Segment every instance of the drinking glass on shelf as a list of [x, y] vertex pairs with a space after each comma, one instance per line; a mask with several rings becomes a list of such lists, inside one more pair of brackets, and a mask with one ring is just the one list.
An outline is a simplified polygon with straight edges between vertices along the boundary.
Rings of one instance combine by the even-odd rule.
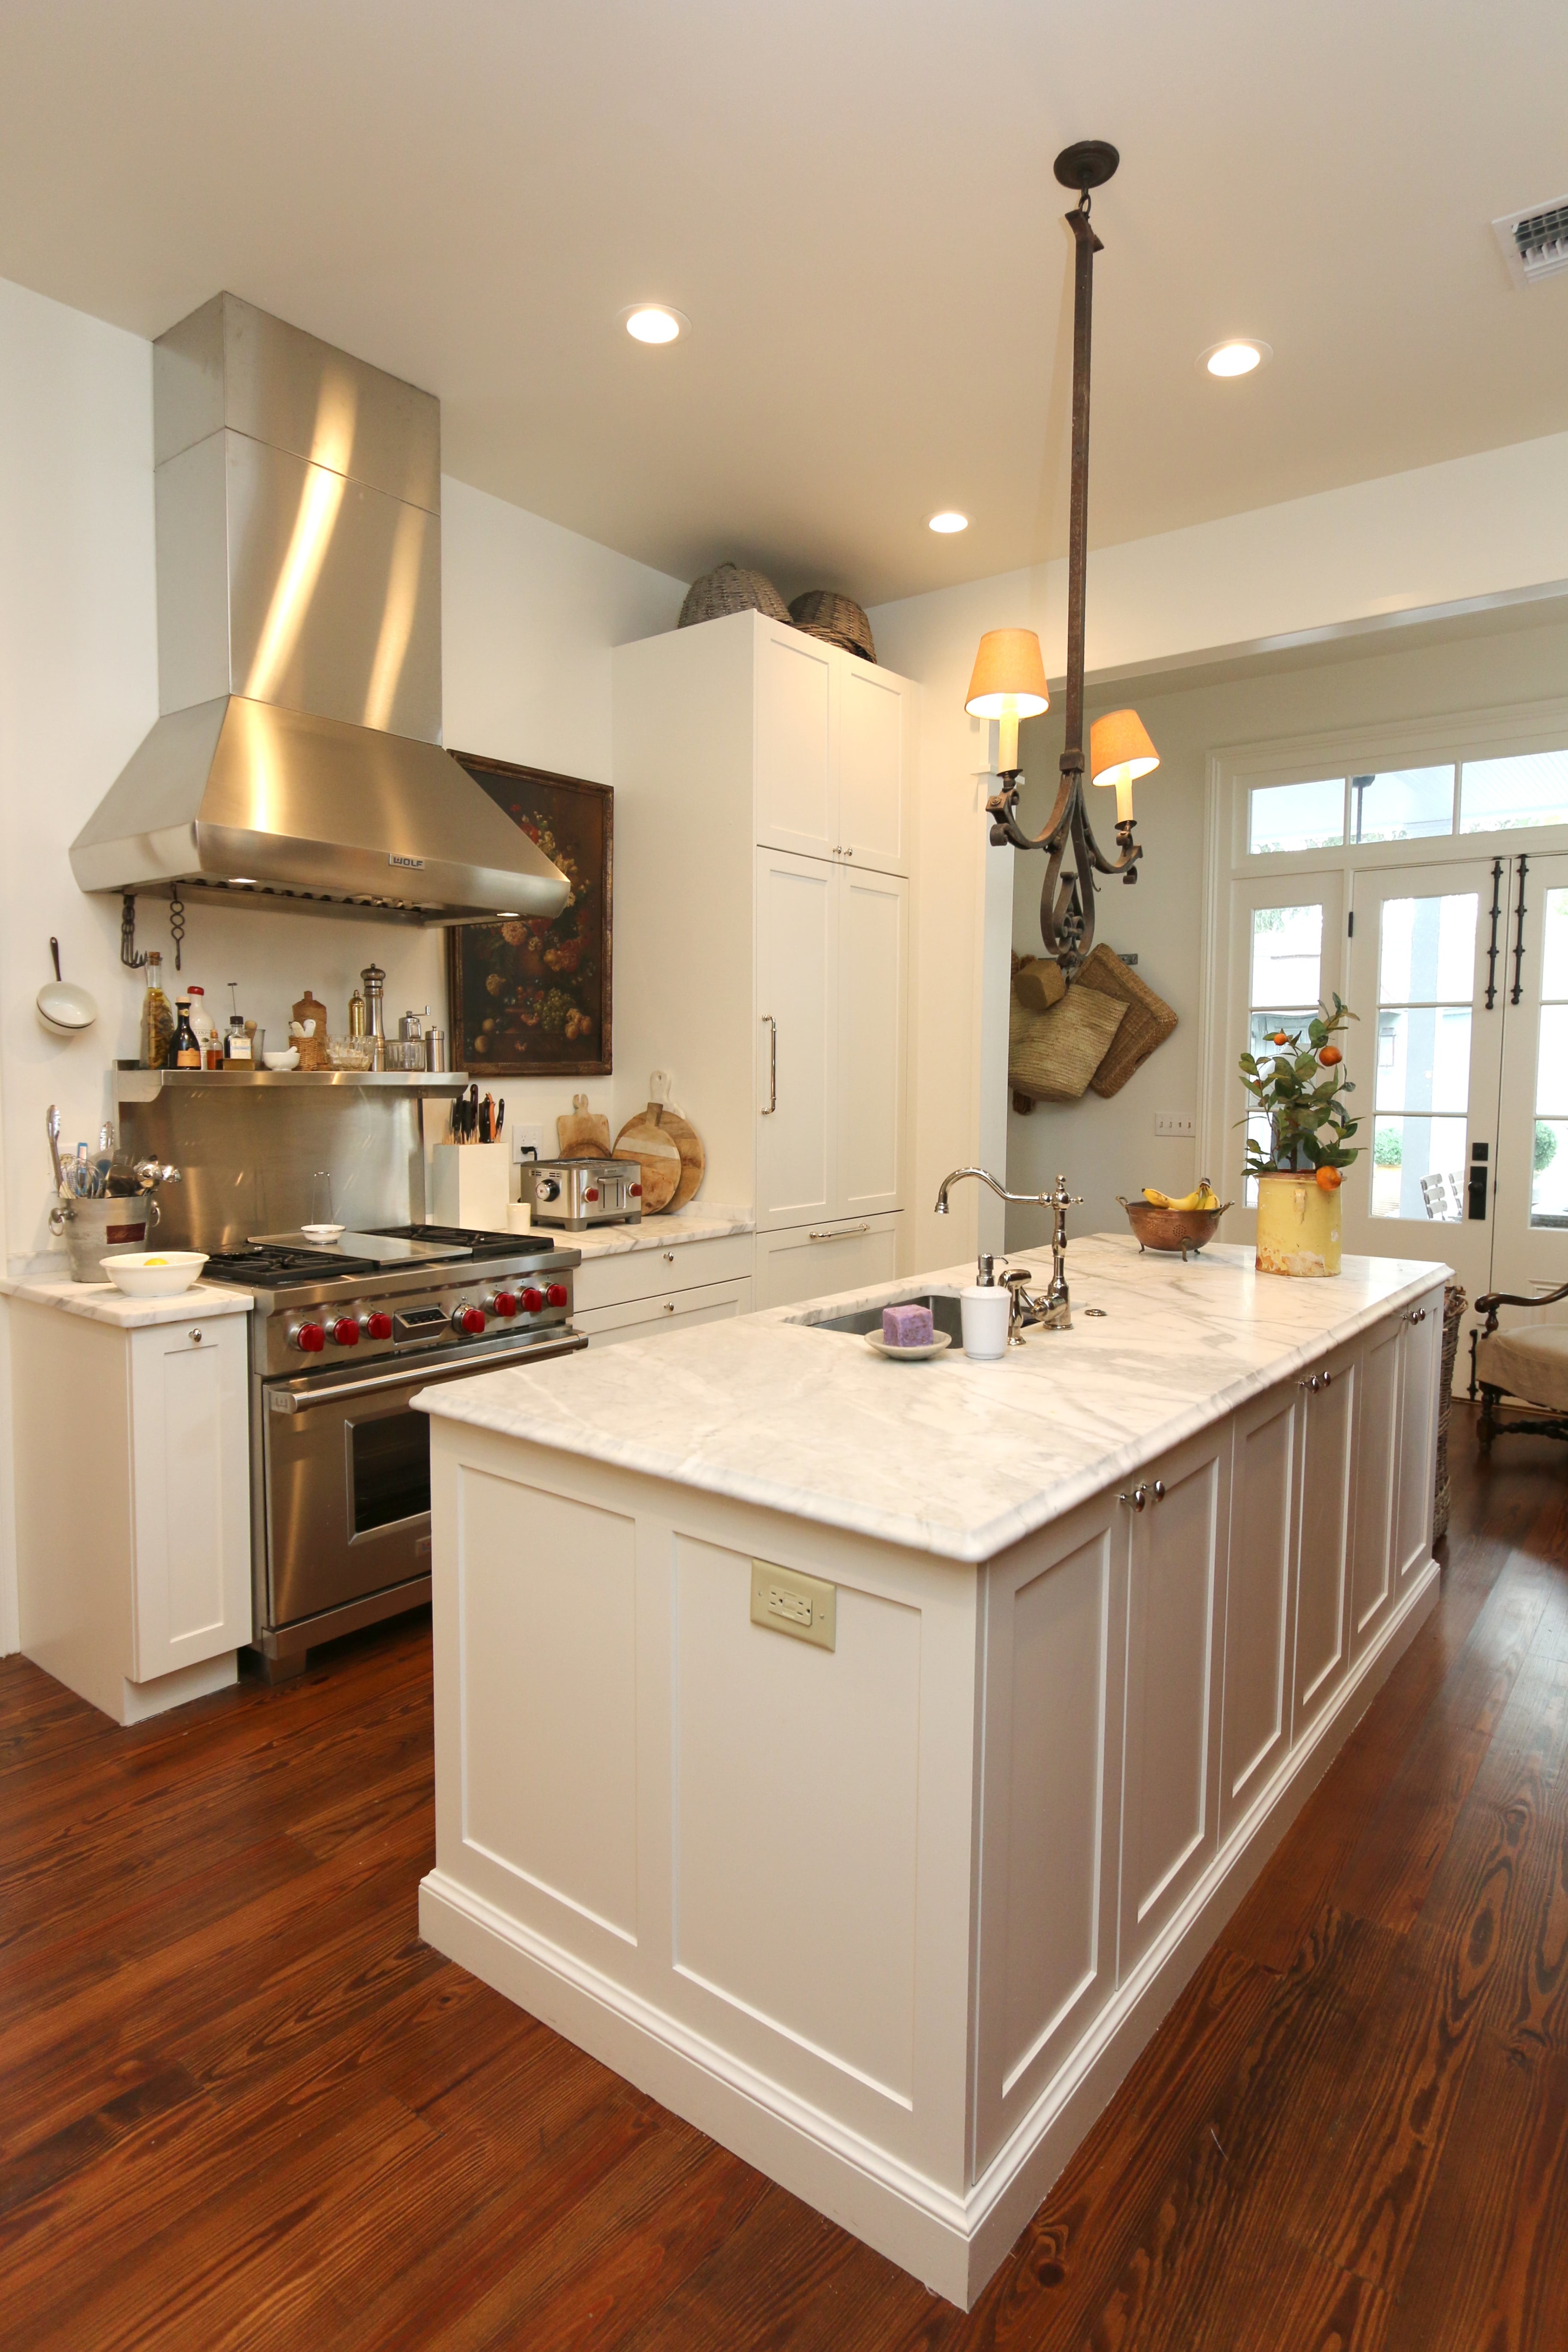
[[329, 1225], [334, 1223], [331, 1177], [330, 1171], [319, 1171], [313, 1174], [312, 1182], [310, 1222], [313, 1225]]

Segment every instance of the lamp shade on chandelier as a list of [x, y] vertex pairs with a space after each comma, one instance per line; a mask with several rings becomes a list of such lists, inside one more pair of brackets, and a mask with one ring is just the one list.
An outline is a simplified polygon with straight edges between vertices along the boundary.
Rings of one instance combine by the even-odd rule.
[[1037, 634], [1027, 629], [999, 629], [985, 633], [980, 641], [965, 705], [966, 712], [985, 719], [996, 719], [1000, 726], [998, 771], [1016, 769], [1019, 719], [1041, 714], [1049, 708], [1048, 687]]
[[1093, 784], [1117, 790], [1117, 823], [1132, 821], [1132, 782], [1159, 767], [1159, 755], [1135, 710], [1122, 709], [1103, 715], [1090, 729], [1089, 771]]

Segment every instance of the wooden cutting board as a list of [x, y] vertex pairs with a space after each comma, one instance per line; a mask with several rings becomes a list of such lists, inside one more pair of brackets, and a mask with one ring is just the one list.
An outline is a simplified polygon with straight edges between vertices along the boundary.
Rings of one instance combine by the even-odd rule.
[[574, 1095], [574, 1112], [557, 1116], [558, 1155], [563, 1159], [611, 1157], [607, 1115], [589, 1112], [585, 1094]]
[[684, 1171], [678, 1143], [661, 1123], [662, 1106], [652, 1102], [646, 1110], [626, 1122], [615, 1141], [614, 1155], [618, 1160], [637, 1161], [641, 1171], [643, 1217], [658, 1214], [673, 1205]]
[[[659, 1205], [671, 1211], [684, 1207], [698, 1192], [705, 1173], [705, 1150], [698, 1133], [688, 1119], [670, 1104], [671, 1080], [667, 1073], [656, 1069], [649, 1076], [649, 1100], [646, 1112], [626, 1125], [616, 1141], [616, 1157], [640, 1156], [640, 1142], [646, 1141], [652, 1154], [662, 1160], [665, 1155], [658, 1138], [667, 1138], [675, 1144], [680, 1161], [679, 1178], [673, 1194]], [[645, 1184], [645, 1214], [658, 1213], [648, 1206]]]

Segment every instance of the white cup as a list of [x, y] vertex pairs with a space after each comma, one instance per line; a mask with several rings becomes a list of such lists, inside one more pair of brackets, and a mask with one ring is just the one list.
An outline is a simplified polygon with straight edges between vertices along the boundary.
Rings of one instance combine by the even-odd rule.
[[961, 1292], [961, 1314], [963, 1349], [966, 1356], [976, 1360], [998, 1360], [1005, 1354], [1009, 1318], [1010, 1293], [1004, 1286], [971, 1286]]
[[531, 1228], [531, 1207], [529, 1202], [511, 1202], [507, 1206], [507, 1230], [515, 1234], [528, 1233]]

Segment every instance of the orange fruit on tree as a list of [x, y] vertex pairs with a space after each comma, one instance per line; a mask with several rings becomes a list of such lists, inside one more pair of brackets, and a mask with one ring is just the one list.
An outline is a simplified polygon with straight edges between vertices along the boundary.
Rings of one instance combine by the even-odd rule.
[[1337, 1168], [1331, 1166], [1321, 1166], [1316, 1171], [1316, 1182], [1326, 1193], [1341, 1188], [1342, 1181], [1342, 1173]]
[[1318, 1056], [1320, 1063], [1326, 1066], [1332, 1066], [1342, 1062], [1342, 1055], [1340, 1049], [1331, 1045], [1327, 1045], [1321, 1050]]
[[1287, 1041], [1287, 1032], [1271, 1033], [1269, 1041], [1277, 1045], [1284, 1045]]

